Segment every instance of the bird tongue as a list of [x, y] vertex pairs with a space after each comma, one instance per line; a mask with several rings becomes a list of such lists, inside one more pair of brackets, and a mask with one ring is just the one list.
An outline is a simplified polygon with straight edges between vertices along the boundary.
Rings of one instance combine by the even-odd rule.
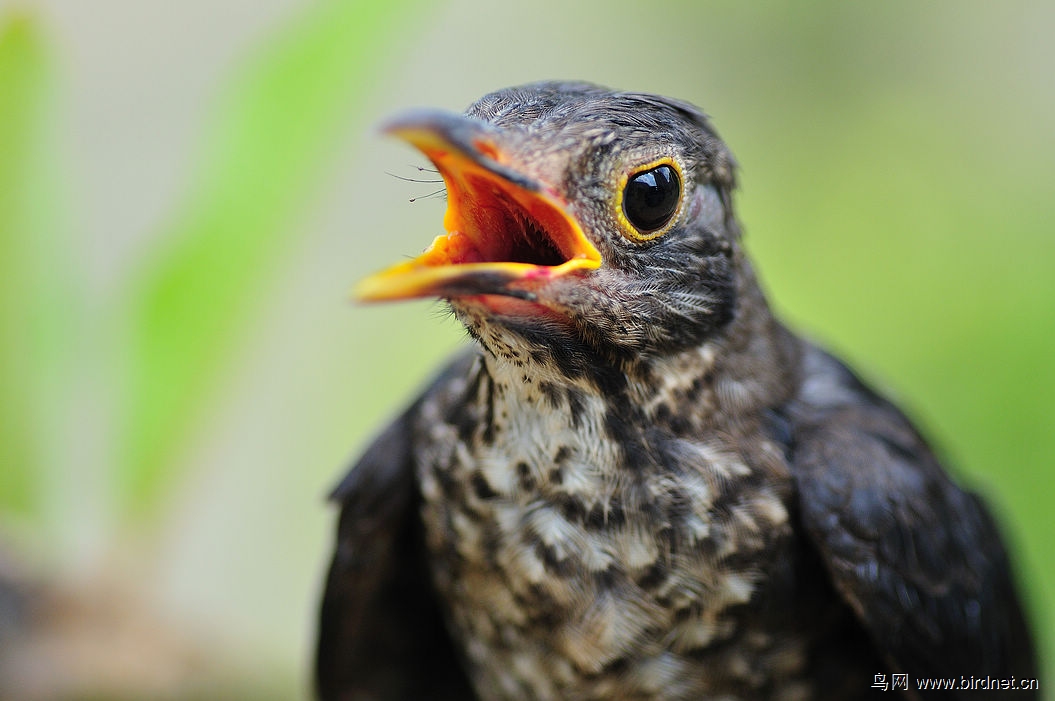
[[448, 233], [437, 237], [422, 255], [365, 278], [356, 287], [353, 294], [361, 301], [382, 301], [427, 297], [458, 297], [492, 294], [533, 300], [535, 291], [549, 279], [599, 267], [602, 258], [558, 195], [508, 165], [500, 163], [501, 154], [494, 142], [493, 128], [479, 121], [443, 113], [416, 113], [396, 120], [387, 129], [416, 146], [435, 164], [445, 182], [449, 201], [443, 224]]

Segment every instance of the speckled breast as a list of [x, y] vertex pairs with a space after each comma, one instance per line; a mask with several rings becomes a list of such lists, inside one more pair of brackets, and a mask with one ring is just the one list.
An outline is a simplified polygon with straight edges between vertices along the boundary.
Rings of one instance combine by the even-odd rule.
[[[632, 425], [611, 418], [620, 409], [582, 386], [544, 384], [530, 375], [502, 377], [479, 361], [459, 391], [464, 393], [456, 412], [444, 414], [439, 403], [422, 408], [418, 434], [428, 436], [418, 455], [424, 519], [435, 579], [482, 699], [668, 699], [718, 697], [726, 693], [770, 699], [775, 676], [785, 675], [781, 697], [801, 697], [792, 681], [802, 664], [801, 641], [781, 634], [744, 606], [768, 586], [769, 564], [790, 534], [784, 493], [716, 435], [690, 441], [654, 424]], [[616, 424], [623, 435], [611, 435]]]

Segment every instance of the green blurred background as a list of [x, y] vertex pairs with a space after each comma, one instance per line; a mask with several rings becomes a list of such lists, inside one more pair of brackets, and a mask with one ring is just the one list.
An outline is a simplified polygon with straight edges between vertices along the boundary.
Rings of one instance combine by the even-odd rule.
[[1041, 0], [938, 2], [531, 2], [516, 6], [482, 2], [226, 0], [145, 3], [132, 0], [0, 2], [0, 583], [0, 697], [7, 699], [306, 698], [316, 595], [331, 544], [334, 514], [322, 500], [348, 459], [463, 338], [455, 324], [427, 303], [360, 308], [347, 304], [347, 288], [363, 274], [420, 250], [439, 231], [444, 205], [430, 186], [389, 176], [419, 177], [420, 156], [380, 138], [372, 127], [387, 114], [421, 104], [459, 110], [488, 90], [541, 78], [576, 78], [685, 98], [706, 108], [742, 163], [739, 211], [764, 281], [784, 318], [845, 357], [910, 410], [963, 479], [985, 494], [1002, 518], [1045, 650], [1055, 649], [1055, 559], [1052, 549], [1055, 473], [1055, 4]]

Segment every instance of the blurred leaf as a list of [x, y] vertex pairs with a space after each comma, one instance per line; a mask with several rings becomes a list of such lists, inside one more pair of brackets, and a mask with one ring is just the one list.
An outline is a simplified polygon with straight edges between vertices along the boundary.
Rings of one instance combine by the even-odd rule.
[[124, 428], [127, 432], [119, 485], [127, 504], [140, 513], [156, 502], [176, 463], [177, 453], [210, 398], [241, 333], [297, 232], [292, 224], [323, 177], [323, 165], [348, 127], [355, 101], [369, 88], [388, 36], [416, 3], [412, 0], [388, 3], [329, 1], [316, 6], [254, 59], [226, 93], [206, 142], [204, 160], [194, 177], [190, 194], [166, 240], [171, 244], [130, 292], [131, 376]]
[[29, 515], [40, 502], [40, 473], [45, 466], [40, 443], [40, 421], [44, 386], [52, 375], [47, 371], [64, 342], [54, 336], [57, 319], [63, 315], [61, 294], [66, 282], [52, 283], [53, 278], [61, 278], [59, 259], [65, 255], [54, 242], [54, 199], [51, 195], [49, 138], [53, 136], [53, 74], [47, 48], [36, 23], [27, 15], [14, 14], [0, 20], [0, 511]]

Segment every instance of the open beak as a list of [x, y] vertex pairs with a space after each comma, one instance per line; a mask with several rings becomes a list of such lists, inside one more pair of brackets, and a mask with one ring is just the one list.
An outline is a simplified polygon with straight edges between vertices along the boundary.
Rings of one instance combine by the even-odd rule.
[[558, 194], [512, 167], [501, 148], [500, 131], [483, 121], [438, 111], [415, 111], [386, 123], [384, 131], [406, 140], [424, 153], [438, 169], [446, 185], [448, 204], [443, 226], [447, 233], [437, 237], [422, 255], [367, 277], [354, 288], [353, 295], [361, 301], [381, 301], [427, 297], [462, 297], [482, 295], [502, 295], [533, 301], [537, 290], [554, 278], [581, 273], [599, 267], [602, 258]]

